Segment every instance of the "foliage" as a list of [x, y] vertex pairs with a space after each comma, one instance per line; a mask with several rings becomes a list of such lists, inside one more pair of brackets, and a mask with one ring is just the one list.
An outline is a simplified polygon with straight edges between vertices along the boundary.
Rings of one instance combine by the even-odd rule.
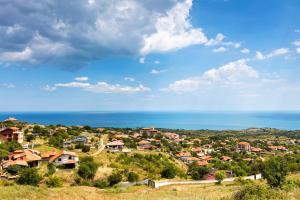
[[48, 169], [47, 175], [53, 175], [56, 171], [56, 166], [52, 163], [51, 163], [47, 165], [47, 169]]
[[37, 186], [42, 179], [42, 178], [38, 173], [37, 169], [35, 168], [25, 168], [21, 170], [19, 178], [17, 179], [17, 183], [23, 185], [30, 185]]
[[222, 184], [220, 183], [222, 182], [225, 177], [226, 179], [226, 174], [224, 170], [218, 170], [217, 172], [216, 170], [215, 177], [218, 182], [218, 184]]
[[93, 179], [96, 173], [98, 168], [98, 164], [94, 162], [93, 158], [91, 157], [85, 157], [81, 160], [78, 171], [78, 175], [84, 179]]
[[109, 186], [113, 186], [113, 185], [117, 184], [122, 181], [122, 175], [118, 172], [114, 172], [114, 173], [110, 175], [107, 179]]
[[82, 152], [84, 152], [85, 153], [90, 151], [90, 146], [84, 145], [82, 148]]
[[93, 185], [95, 186], [93, 187], [102, 188], [100, 189], [108, 187], [109, 185], [106, 179], [102, 180], [98, 180], [94, 181]]
[[176, 175], [176, 171], [175, 167], [170, 165], [171, 166], [168, 166], [162, 170], [161, 175], [162, 178], [166, 178], [171, 179], [175, 177]]
[[138, 174], [137, 174], [133, 172], [129, 172], [127, 176], [128, 181], [131, 182], [136, 182], [140, 179], [139, 178]]
[[267, 161], [264, 164], [262, 172], [263, 177], [267, 180], [267, 183], [272, 187], [282, 187], [283, 183], [284, 184], [286, 176], [288, 172], [288, 168], [287, 165], [286, 160], [280, 157], [273, 157], [275, 158], [271, 158]]
[[15, 175], [22, 169], [21, 166], [17, 165], [11, 165], [7, 167], [6, 170], [7, 172], [13, 175]]
[[190, 174], [191, 172], [192, 179], [197, 180], [199, 180], [203, 178], [204, 176], [204, 175], [208, 174], [210, 170], [209, 169], [208, 167], [204, 166], [191, 166], [189, 170]]
[[46, 181], [46, 185], [50, 188], [62, 187], [63, 183], [62, 179], [60, 177], [54, 176], [50, 176]]

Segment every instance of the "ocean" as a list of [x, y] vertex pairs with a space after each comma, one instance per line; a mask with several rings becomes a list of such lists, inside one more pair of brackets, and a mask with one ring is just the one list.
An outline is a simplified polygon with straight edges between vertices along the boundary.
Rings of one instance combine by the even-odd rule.
[[1, 121], [9, 117], [14, 117], [22, 121], [47, 125], [53, 124], [74, 125], [88, 125], [94, 127], [114, 127], [125, 128], [148, 127], [164, 128], [183, 129], [189, 129], [194, 130], [199, 129], [222, 130], [237, 130], [255, 127], [262, 128], [266, 127], [290, 130], [300, 130], [300, 112], [18, 112], [14, 113], [0, 113], [0, 121]]

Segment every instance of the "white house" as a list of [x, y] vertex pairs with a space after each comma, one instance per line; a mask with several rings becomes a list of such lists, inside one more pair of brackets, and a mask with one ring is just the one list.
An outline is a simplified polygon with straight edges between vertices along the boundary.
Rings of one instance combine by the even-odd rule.
[[75, 153], [71, 152], [63, 151], [55, 155], [50, 158], [49, 163], [53, 163], [56, 166], [63, 166], [67, 168], [73, 168], [77, 166], [79, 160], [78, 156]]

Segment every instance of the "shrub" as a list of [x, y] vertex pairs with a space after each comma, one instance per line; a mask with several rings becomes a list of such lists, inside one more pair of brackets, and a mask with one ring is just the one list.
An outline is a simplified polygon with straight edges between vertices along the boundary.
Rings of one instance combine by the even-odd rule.
[[18, 165], [11, 165], [7, 167], [6, 171], [11, 174], [14, 175], [16, 175], [21, 169], [22, 168]]
[[245, 185], [241, 190], [234, 194], [234, 200], [254, 200], [258, 199], [260, 200], [279, 199], [287, 199], [285, 198], [286, 194], [283, 191], [271, 189], [265, 186], [261, 185]]
[[109, 184], [109, 186], [112, 186], [119, 183], [119, 181], [120, 183], [122, 179], [122, 175], [120, 173], [116, 172], [114, 173], [107, 178], [107, 180]]
[[94, 187], [101, 188], [105, 188], [109, 186], [108, 182], [106, 181], [108, 180], [96, 180], [94, 183]]
[[265, 179], [266, 179], [268, 184], [272, 187], [282, 187], [285, 182], [285, 179], [288, 172], [288, 169], [287, 164], [285, 159], [278, 157], [274, 157], [276, 158], [271, 158], [270, 160], [266, 161], [263, 167], [262, 174]]
[[137, 182], [139, 178], [138, 174], [137, 174], [133, 172], [129, 172], [127, 178], [129, 182]]
[[171, 166], [170, 166], [166, 167], [166, 168], [162, 170], [161, 175], [161, 177], [171, 179], [175, 177], [176, 175], [176, 171], [175, 167]]
[[84, 179], [93, 179], [97, 171], [98, 167], [98, 165], [94, 162], [92, 157], [83, 157], [79, 166], [78, 173], [78, 175]]
[[19, 178], [17, 179], [17, 183], [23, 185], [30, 185], [37, 186], [42, 179], [42, 178], [38, 173], [37, 169], [33, 168], [25, 168], [21, 170]]
[[90, 150], [90, 146], [84, 145], [82, 148], [82, 152], [89, 152]]
[[192, 178], [192, 179], [197, 180], [199, 180], [203, 178], [204, 176], [205, 175], [209, 173], [209, 168], [204, 166], [193, 166], [190, 170]]
[[62, 179], [56, 176], [51, 176], [47, 179], [46, 184], [49, 188], [62, 187], [63, 183]]
[[226, 179], [226, 175], [225, 171], [221, 170], [219, 170], [215, 173], [215, 177], [218, 182], [218, 184], [222, 184], [220, 183], [222, 182], [225, 177]]
[[53, 163], [49, 163], [51, 164], [48, 164], [47, 168], [48, 170], [47, 175], [53, 175], [56, 171], [56, 167]]

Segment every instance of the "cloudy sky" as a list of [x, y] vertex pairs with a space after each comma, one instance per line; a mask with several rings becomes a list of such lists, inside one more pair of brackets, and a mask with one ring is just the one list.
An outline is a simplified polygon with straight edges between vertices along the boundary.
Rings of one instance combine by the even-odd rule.
[[111, 110], [152, 110], [169, 111], [196, 110], [200, 111], [215, 110], [300, 110], [300, 1], [296, 0], [165, 0], [74, 0], [70, 1], [52, 0], [0, 0], [0, 111], [67, 111], [88, 110], [92, 111]]

